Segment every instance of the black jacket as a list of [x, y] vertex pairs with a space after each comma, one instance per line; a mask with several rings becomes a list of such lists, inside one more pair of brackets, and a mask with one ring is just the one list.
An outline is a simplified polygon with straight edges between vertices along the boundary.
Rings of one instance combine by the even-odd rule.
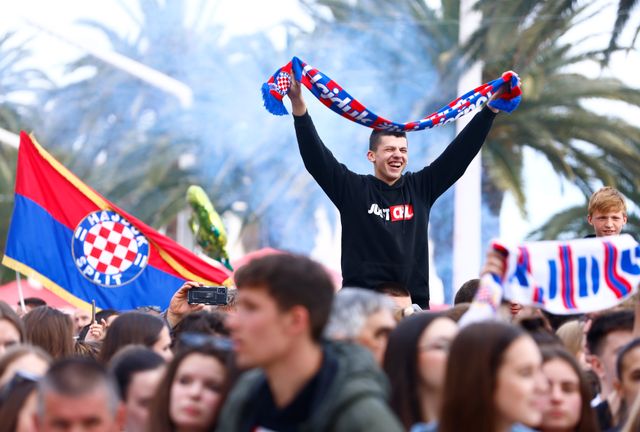
[[430, 209], [437, 198], [459, 179], [480, 149], [491, 127], [495, 114], [485, 107], [473, 118], [436, 160], [416, 173], [406, 172], [392, 187], [372, 175], [361, 175], [354, 173], [338, 161], [324, 145], [319, 137], [308, 113], [302, 116], [294, 116], [295, 128], [300, 151], [306, 168], [340, 211], [342, 226], [342, 256], [341, 260], [343, 285], [375, 289], [380, 283], [392, 281], [404, 284], [411, 294], [412, 300], [424, 308], [429, 304], [428, 272], [428, 247], [427, 230]]

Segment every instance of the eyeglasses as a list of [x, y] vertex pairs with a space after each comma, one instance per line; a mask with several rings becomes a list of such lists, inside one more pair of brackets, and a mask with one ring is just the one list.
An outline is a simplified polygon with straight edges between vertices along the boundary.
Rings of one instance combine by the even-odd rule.
[[201, 347], [210, 347], [222, 351], [232, 351], [233, 347], [233, 342], [227, 338], [200, 333], [190, 332], [185, 332], [180, 335], [178, 339], [181, 344], [185, 346], [194, 348]]
[[19, 387], [25, 384], [36, 384], [41, 378], [40, 376], [24, 371], [18, 369], [14, 375], [4, 386], [0, 387], [0, 402], [4, 403], [11, 395], [14, 390]]

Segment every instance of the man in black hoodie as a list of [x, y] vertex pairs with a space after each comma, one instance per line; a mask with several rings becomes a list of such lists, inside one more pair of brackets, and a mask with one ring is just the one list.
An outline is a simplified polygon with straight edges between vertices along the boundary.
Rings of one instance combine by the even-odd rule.
[[429, 308], [428, 242], [427, 231], [430, 210], [435, 200], [460, 178], [483, 144], [498, 110], [487, 106], [480, 111], [435, 161], [416, 173], [403, 173], [408, 161], [407, 135], [403, 132], [372, 131], [367, 157], [374, 167], [374, 175], [357, 175], [336, 160], [320, 139], [306, 108], [299, 83], [294, 79], [288, 95], [291, 101], [297, 139], [305, 167], [340, 211], [342, 226], [342, 265], [343, 286], [356, 286], [373, 289], [382, 283], [391, 281], [403, 284], [408, 288], [413, 302], [424, 308]]

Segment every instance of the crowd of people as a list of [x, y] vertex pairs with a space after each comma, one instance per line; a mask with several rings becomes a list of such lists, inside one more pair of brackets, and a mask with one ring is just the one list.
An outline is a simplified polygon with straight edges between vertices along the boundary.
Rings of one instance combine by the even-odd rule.
[[[479, 282], [472, 279], [459, 290], [453, 307], [436, 312], [418, 308], [403, 285], [390, 282], [376, 290], [348, 286], [337, 291], [323, 266], [307, 257], [286, 253], [257, 258], [235, 271], [235, 292], [225, 307], [188, 303], [188, 291], [203, 284], [188, 281], [174, 295], [166, 312], [147, 306], [134, 311], [100, 310], [93, 320], [84, 308], [70, 315], [28, 298], [25, 310], [0, 302], [0, 431], [381, 431], [444, 432], [475, 431], [640, 431], [640, 302], [633, 297], [615, 308], [583, 315], [559, 316], [504, 301], [497, 318], [461, 327], [459, 322], [475, 299]], [[622, 198], [610, 187], [596, 193], [590, 216], [626, 210]], [[501, 272], [505, 257], [489, 252], [484, 271]]]
[[[464, 319], [481, 296], [480, 278], [469, 281], [458, 290], [453, 307], [437, 311], [429, 311], [426, 228], [432, 203], [459, 178], [482, 145], [498, 111], [488, 105], [432, 164], [417, 173], [403, 173], [409, 157], [405, 133], [373, 131], [367, 156], [374, 168], [374, 176], [356, 175], [337, 161], [319, 138], [296, 82], [290, 92], [297, 138], [306, 167], [340, 211], [343, 228], [342, 272], [345, 286], [337, 291], [323, 266], [305, 256], [286, 253], [257, 258], [235, 271], [227, 305], [215, 306], [188, 303], [188, 291], [203, 284], [190, 280], [176, 291], [166, 311], [149, 305], [133, 311], [101, 310], [93, 316], [86, 307], [70, 315], [50, 307], [38, 299], [27, 299], [18, 309], [0, 301], [0, 432], [107, 431], [245, 432], [336, 431], [545, 432], [640, 431], [640, 302], [635, 296], [611, 310], [559, 317], [540, 310], [504, 300], [493, 318], [469, 324]], [[596, 236], [619, 235], [627, 219], [625, 200], [615, 189], [606, 187], [593, 194], [587, 216]], [[505, 270], [505, 255], [490, 250], [481, 274], [489, 272], [499, 278]]]

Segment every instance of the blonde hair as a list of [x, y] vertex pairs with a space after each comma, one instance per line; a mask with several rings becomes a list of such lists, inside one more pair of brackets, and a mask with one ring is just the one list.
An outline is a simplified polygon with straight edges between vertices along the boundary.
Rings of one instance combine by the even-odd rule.
[[591, 216], [597, 211], [602, 213], [615, 212], [621, 211], [626, 217], [627, 211], [626, 202], [624, 196], [616, 189], [608, 186], [601, 188], [592, 195], [589, 201], [588, 208], [588, 215]]
[[584, 325], [577, 320], [573, 320], [567, 322], [560, 326], [555, 334], [559, 337], [567, 351], [577, 358], [578, 353], [584, 348]]

